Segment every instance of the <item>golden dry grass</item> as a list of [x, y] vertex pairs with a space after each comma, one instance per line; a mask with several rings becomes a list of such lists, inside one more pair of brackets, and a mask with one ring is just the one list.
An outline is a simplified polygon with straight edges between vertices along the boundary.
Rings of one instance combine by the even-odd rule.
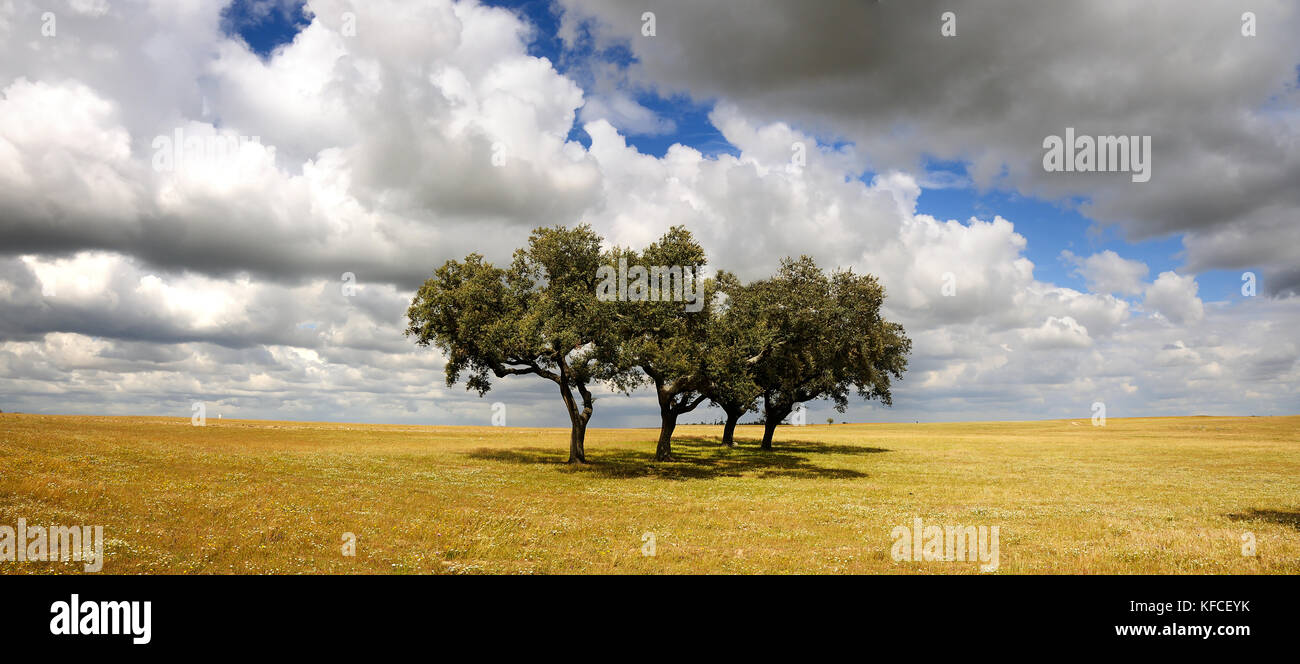
[[[826, 425], [779, 429], [774, 453], [757, 450], [758, 429], [742, 427], [734, 451], [718, 447], [719, 426], [679, 426], [676, 462], [653, 463], [654, 430], [591, 430], [588, 439], [589, 467], [566, 466], [567, 430], [476, 427], [426, 427], [210, 420], [202, 429], [183, 419], [6, 415], [0, 417], [0, 524], [102, 524], [108, 539], [106, 573], [977, 573], [975, 562], [896, 562], [890, 557], [891, 530], [920, 516], [928, 524], [1000, 526], [1000, 573], [1300, 573], [1300, 417], [1112, 419], [1096, 428], [1086, 420], [1015, 423]], [[80, 572], [76, 563], [0, 562], [0, 573]], [[357, 534], [357, 556], [344, 557], [340, 549], [344, 531]], [[1249, 531], [1258, 539], [1258, 556], [1241, 555], [1241, 536]], [[655, 533], [656, 556], [642, 556], [642, 534]]]

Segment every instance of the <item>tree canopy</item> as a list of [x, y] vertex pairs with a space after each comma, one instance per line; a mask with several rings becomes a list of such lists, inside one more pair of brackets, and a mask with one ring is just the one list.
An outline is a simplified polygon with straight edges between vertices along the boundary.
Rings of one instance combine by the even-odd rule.
[[825, 398], [843, 413], [851, 395], [892, 405], [891, 381], [903, 377], [912, 344], [901, 326], [883, 318], [884, 289], [873, 276], [846, 270], [822, 271], [810, 256], [784, 260], [774, 276], [746, 284], [725, 270], [703, 280], [699, 270], [708, 263], [703, 249], [684, 227], [676, 226], [641, 251], [628, 248], [602, 249], [602, 239], [586, 224], [571, 228], [536, 228], [506, 268], [496, 267], [476, 253], [444, 263], [418, 290], [409, 308], [407, 333], [421, 346], [435, 346], [446, 355], [445, 379], [450, 386], [464, 378], [468, 389], [487, 394], [494, 378], [533, 374], [556, 384], [571, 423], [569, 463], [586, 463], [585, 433], [594, 409], [593, 386], [604, 385], [627, 393], [645, 384], [653, 386], [662, 420], [655, 459], [670, 460], [672, 436], [679, 416], [710, 400], [727, 414], [722, 443], [733, 446], [735, 426], [744, 413], [761, 409], [764, 426], [762, 449], [772, 449], [775, 428], [801, 403]]
[[655, 460], [668, 460], [671, 456], [671, 439], [678, 417], [696, 408], [708, 397], [709, 378], [705, 368], [709, 351], [708, 335], [711, 312], [713, 282], [700, 280], [700, 269], [708, 263], [704, 251], [683, 226], [675, 226], [641, 252], [623, 250], [617, 253], [630, 264], [668, 275], [677, 275], [680, 281], [671, 286], [668, 296], [664, 296], [665, 283], [658, 283], [659, 297], [644, 301], [620, 302], [617, 320], [617, 333], [621, 343], [620, 358], [641, 371], [641, 379], [635, 384], [648, 383], [653, 387], [660, 411], [661, 425]]
[[800, 403], [816, 399], [830, 399], [838, 412], [844, 412], [852, 387], [862, 399], [877, 399], [887, 405], [892, 405], [891, 378], [901, 378], [912, 346], [901, 325], [884, 320], [880, 312], [886, 293], [873, 276], [856, 274], [846, 269], [823, 274], [812, 258], [803, 255], [799, 260], [785, 259], [774, 277], [751, 284], [740, 291], [735, 307], [739, 316], [753, 329], [758, 351], [752, 367], [753, 379], [763, 397], [764, 431], [762, 449], [771, 449], [774, 429]]
[[517, 250], [509, 267], [502, 269], [485, 262], [480, 254], [471, 254], [462, 261], [447, 261], [418, 291], [408, 311], [408, 333], [421, 346], [436, 345], [446, 356], [445, 376], [449, 387], [467, 373], [466, 386], [482, 395], [491, 389], [491, 376], [535, 375], [556, 383], [572, 424], [569, 463], [585, 463], [585, 431], [593, 410], [592, 382], [620, 380], [620, 363], [612, 358], [618, 346], [612, 334], [614, 311], [596, 300], [597, 270], [609, 257], [601, 248], [601, 239], [587, 224], [573, 228], [538, 228], [531, 234], [527, 248]]
[[710, 401], [723, 410], [726, 416], [722, 440], [723, 446], [734, 446], [735, 427], [744, 414], [757, 409], [757, 399], [762, 393], [755, 380], [755, 366], [761, 357], [761, 329], [756, 326], [746, 310], [747, 301], [743, 292], [744, 286], [734, 274], [723, 271], [716, 276], [714, 289], [718, 297], [710, 312], [707, 346], [709, 350], [705, 367], [707, 379], [707, 391]]

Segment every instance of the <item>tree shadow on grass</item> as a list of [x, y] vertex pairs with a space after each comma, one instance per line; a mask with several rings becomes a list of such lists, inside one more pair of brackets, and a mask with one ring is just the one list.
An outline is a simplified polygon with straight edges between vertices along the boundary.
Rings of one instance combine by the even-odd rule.
[[1257, 509], [1252, 509], [1247, 512], [1228, 514], [1227, 518], [1234, 521], [1265, 521], [1288, 526], [1300, 531], [1300, 511], [1263, 510]]
[[[822, 453], [851, 455], [881, 453], [891, 451], [884, 448], [850, 445], [842, 445], [830, 444], [814, 441], [794, 440], [773, 440], [774, 453], [788, 452], [801, 453]], [[693, 436], [691, 437], [674, 437], [673, 442], [674, 448], [680, 443], [689, 443], [707, 448], [726, 449], [721, 447], [721, 437], [709, 437]], [[739, 442], [735, 450], [742, 450], [751, 449], [755, 452], [762, 453], [759, 447], [759, 441], [744, 440]]]
[[714, 440], [692, 437], [673, 441], [673, 461], [658, 462], [653, 459], [653, 446], [643, 450], [611, 449], [588, 449], [588, 464], [567, 464], [564, 450], [536, 447], [505, 449], [482, 448], [467, 453], [471, 458], [529, 465], [554, 465], [565, 472], [589, 473], [600, 477], [622, 479], [649, 477], [677, 480], [710, 479], [755, 474], [761, 478], [830, 479], [856, 479], [869, 477], [864, 473], [850, 469], [822, 467], [809, 463], [809, 459], [794, 452], [814, 451], [835, 452], [841, 447], [852, 449], [851, 453], [875, 453], [889, 451], [878, 448], [861, 448], [845, 446], [823, 446], [819, 444], [789, 444], [766, 453], [754, 445], [723, 448]]

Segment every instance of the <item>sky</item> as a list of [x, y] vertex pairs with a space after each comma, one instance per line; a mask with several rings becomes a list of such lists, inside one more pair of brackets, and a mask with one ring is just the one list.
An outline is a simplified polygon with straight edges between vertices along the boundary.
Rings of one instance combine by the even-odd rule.
[[[442, 356], [403, 337], [406, 306], [435, 266], [475, 251], [503, 264], [536, 226], [588, 223], [611, 245], [645, 246], [675, 224], [685, 224], [707, 250], [711, 265], [753, 280], [772, 274], [784, 256], [811, 255], [822, 265], [870, 272], [887, 288], [885, 315], [902, 323], [915, 343], [908, 373], [895, 385], [893, 407], [857, 401], [842, 415], [822, 401], [808, 404], [808, 421], [944, 421], [1091, 417], [1099, 401], [1109, 417], [1210, 414], [1259, 415], [1300, 413], [1300, 17], [1294, 1], [970, 2], [539, 0], [520, 2], [6, 0], [0, 3], [0, 408], [8, 412], [190, 416], [197, 401], [209, 417], [434, 424], [489, 424], [499, 402], [510, 426], [567, 426], [554, 384], [530, 376], [499, 380], [485, 398], [444, 381]], [[1079, 135], [1151, 137], [1150, 180], [1136, 182], [1129, 172], [1056, 172], [1044, 168], [1045, 140], [1070, 129]], [[655, 398], [644, 392], [600, 394], [591, 426], [655, 426]], [[683, 421], [713, 421], [721, 413], [703, 408]]]

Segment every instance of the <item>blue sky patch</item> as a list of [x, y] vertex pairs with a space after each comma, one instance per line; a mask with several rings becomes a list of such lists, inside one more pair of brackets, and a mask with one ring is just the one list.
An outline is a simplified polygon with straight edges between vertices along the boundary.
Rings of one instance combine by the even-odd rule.
[[288, 0], [235, 0], [222, 11], [222, 27], [226, 34], [239, 37], [259, 56], [266, 58], [279, 46], [290, 43], [297, 34], [311, 22], [305, 12], [305, 2]]

